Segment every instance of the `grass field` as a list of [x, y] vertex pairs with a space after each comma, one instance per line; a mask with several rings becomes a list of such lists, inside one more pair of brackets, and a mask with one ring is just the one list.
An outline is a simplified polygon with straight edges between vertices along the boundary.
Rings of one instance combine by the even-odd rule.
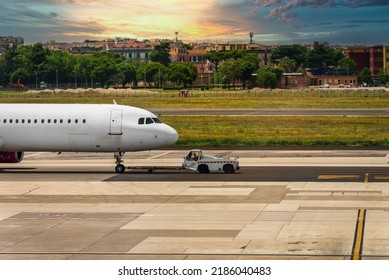
[[178, 94], [176, 91], [166, 92], [163, 91], [150, 93], [146, 91], [139, 91], [135, 93], [124, 94], [112, 92], [108, 94], [102, 94], [80, 93], [74, 94], [70, 93], [62, 94], [45, 93], [41, 94], [32, 94], [21, 92], [0, 92], [0, 103], [92, 103], [96, 104], [107, 103], [111, 103], [114, 98], [118, 104], [129, 105], [150, 109], [161, 108], [175, 108], [179, 109], [192, 108], [261, 108], [333, 108], [337, 109], [342, 108], [389, 108], [389, 97], [387, 93], [383, 91], [360, 91], [344, 90], [303, 91], [265, 90], [260, 92], [242, 91], [214, 91], [210, 92], [196, 91], [191, 91], [189, 98], [178, 98]]
[[[177, 146], [258, 146], [281, 145], [301, 145], [305, 146], [320, 145], [353, 146], [389, 146], [389, 116], [343, 117], [285, 117], [281, 116], [265, 117], [256, 116], [236, 117], [192, 116], [188, 117], [180, 116], [162, 116], [162, 120], [175, 128], [181, 134]], [[189, 98], [178, 98], [178, 92], [154, 92], [142, 91], [124, 94], [113, 91], [107, 94], [77, 93], [54, 94], [50, 93], [31, 94], [22, 92], [0, 92], [0, 103], [103, 103], [110, 104], [114, 98], [118, 104], [129, 105], [150, 109], [163, 108], [179, 109], [192, 108], [240, 108], [333, 108], [338, 109], [369, 108], [389, 108], [389, 95], [383, 91], [337, 91], [333, 90], [315, 91], [285, 91], [271, 90], [258, 92], [240, 91], [215, 91], [211, 92], [191, 91]]]
[[196, 116], [192, 117], [174, 116], [166, 116], [161, 119], [172, 126], [179, 132], [180, 138], [177, 145], [182, 146], [263, 146], [286, 145], [298, 145], [309, 146], [320, 145], [343, 146], [389, 146], [389, 117], [260, 117], [256, 116], [236, 117], [214, 117]]

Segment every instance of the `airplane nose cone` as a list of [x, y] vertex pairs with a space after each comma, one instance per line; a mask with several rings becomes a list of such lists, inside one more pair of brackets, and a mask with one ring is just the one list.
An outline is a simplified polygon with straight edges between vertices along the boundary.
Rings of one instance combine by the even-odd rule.
[[171, 127], [167, 125], [165, 130], [166, 134], [166, 141], [168, 145], [172, 145], [176, 143], [179, 137], [177, 131]]

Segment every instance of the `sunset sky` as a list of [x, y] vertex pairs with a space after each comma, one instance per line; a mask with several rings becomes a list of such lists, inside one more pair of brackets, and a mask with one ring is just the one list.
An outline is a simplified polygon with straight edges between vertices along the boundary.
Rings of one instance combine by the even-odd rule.
[[327, 42], [334, 44], [389, 44], [389, 0], [216, 0], [181, 1], [177, 0], [20, 0], [0, 0], [0, 35], [23, 36], [27, 44], [39, 41], [44, 42], [51, 40], [72, 42], [88, 39], [103, 39], [117, 36], [141, 39], [150, 38], [175, 38], [174, 32], [179, 32], [179, 38], [186, 42], [194, 40], [219, 42], [248, 41], [250, 31], [255, 34], [254, 38], [256, 42], [269, 44], [310, 43], [314, 41]]

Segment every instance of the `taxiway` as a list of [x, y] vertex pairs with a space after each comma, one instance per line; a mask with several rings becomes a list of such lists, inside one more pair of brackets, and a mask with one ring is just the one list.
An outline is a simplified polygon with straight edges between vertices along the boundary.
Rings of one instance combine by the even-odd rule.
[[[151, 173], [129, 170], [124, 174], [115, 174], [113, 170], [113, 159], [111, 154], [70, 154], [32, 153], [26, 155], [26, 160], [19, 164], [0, 164], [0, 259], [354, 259], [389, 259], [389, 170], [388, 159], [384, 150], [293, 151], [229, 150], [206, 151], [210, 154], [240, 156], [241, 170], [236, 174], [200, 174], [189, 171], [158, 171]], [[179, 165], [185, 150], [167, 150], [127, 154], [125, 158], [126, 165]], [[358, 230], [359, 224], [363, 212], [364, 230]]]

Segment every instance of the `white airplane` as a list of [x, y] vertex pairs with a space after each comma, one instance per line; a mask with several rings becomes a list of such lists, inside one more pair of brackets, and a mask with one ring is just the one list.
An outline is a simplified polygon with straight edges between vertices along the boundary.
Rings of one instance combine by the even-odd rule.
[[25, 151], [56, 152], [113, 152], [116, 164], [115, 172], [122, 174], [125, 170], [122, 159], [124, 152], [156, 149], [174, 144], [178, 139], [178, 133], [171, 127], [163, 123], [152, 113], [146, 110], [134, 107], [119, 105], [115, 104], [110, 105], [74, 104], [0, 104], [0, 163], [16, 163], [23, 160], [23, 156]]

